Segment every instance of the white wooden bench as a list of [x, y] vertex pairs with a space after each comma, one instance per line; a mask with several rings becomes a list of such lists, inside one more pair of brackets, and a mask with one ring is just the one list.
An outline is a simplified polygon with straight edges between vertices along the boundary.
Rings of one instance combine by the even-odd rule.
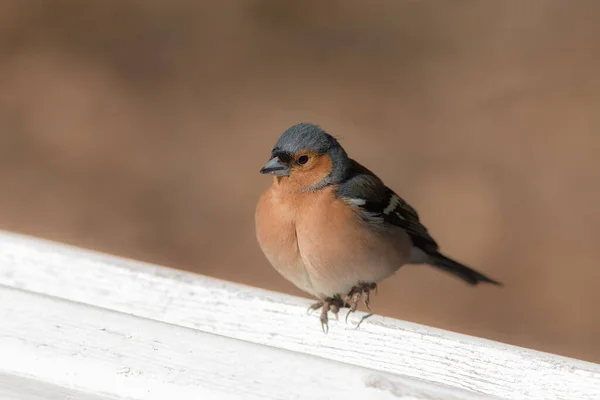
[[600, 365], [530, 350], [374, 315], [358, 327], [333, 320], [327, 336], [321, 331], [317, 315], [306, 315], [310, 300], [262, 290], [181, 271], [119, 258], [16, 234], [0, 232], [0, 399], [74, 400], [133, 399], [388, 399], [450, 400], [455, 399], [532, 399], [600, 400]]

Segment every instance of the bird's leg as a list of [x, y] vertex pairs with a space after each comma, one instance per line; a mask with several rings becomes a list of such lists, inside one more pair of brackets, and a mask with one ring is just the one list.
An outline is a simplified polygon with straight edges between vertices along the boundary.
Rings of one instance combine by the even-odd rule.
[[324, 303], [323, 301], [320, 301], [313, 304], [308, 308], [307, 313], [310, 314], [311, 312], [316, 310], [322, 307]]
[[350, 305], [349, 310], [347, 314], [346, 315], [345, 322], [347, 323], [348, 316], [352, 313], [355, 312], [358, 306], [359, 301], [361, 297], [361, 292], [356, 290], [353, 288], [346, 297], [345, 301]]
[[363, 296], [363, 301], [366, 307], [370, 310], [369, 304], [370, 300], [370, 292], [373, 290], [377, 291], [377, 285], [374, 283], [365, 283], [362, 290]]
[[349, 304], [350, 308], [345, 319], [347, 321], [349, 314], [355, 312], [358, 306], [359, 301], [362, 299], [366, 307], [370, 310], [369, 306], [370, 300], [370, 292], [377, 289], [376, 283], [370, 282], [371, 283], [364, 282], [360, 282], [359, 284], [353, 287], [350, 291], [345, 297], [345, 301]]
[[328, 312], [330, 308], [330, 304], [328, 302], [324, 302], [321, 311], [320, 319], [322, 327], [324, 333], [327, 334], [329, 329], [328, 322]]
[[340, 298], [342, 297], [335, 295], [337, 296], [330, 297], [316, 303], [310, 306], [308, 311], [310, 312], [321, 308], [321, 312], [320, 319], [323, 331], [328, 334], [328, 312], [332, 312], [336, 319], [338, 319], [338, 315], [340, 308], [345, 307], [345, 302]]
[[335, 301], [331, 302], [329, 311], [333, 314], [336, 320], [338, 320], [338, 314], [341, 306], [342, 307], [343, 307], [343, 303], [340, 298], [339, 301], [339, 303], [336, 298]]

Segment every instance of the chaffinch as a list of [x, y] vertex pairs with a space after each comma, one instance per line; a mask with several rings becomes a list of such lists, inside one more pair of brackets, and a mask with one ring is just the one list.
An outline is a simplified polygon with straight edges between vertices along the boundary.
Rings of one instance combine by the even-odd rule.
[[392, 275], [404, 264], [428, 264], [450, 273], [473, 285], [483, 282], [498, 285], [502, 284], [466, 266], [443, 255], [438, 245], [420, 221], [417, 211], [387, 186], [372, 172], [351, 158], [335, 138], [314, 124], [300, 123], [289, 128], [281, 136], [272, 150], [269, 160], [259, 173], [274, 175], [272, 185], [260, 198], [256, 208], [255, 219], [257, 240], [266, 258], [282, 276], [307, 293], [319, 299], [309, 310], [321, 309], [320, 319], [324, 331], [328, 331], [328, 311], [336, 316], [341, 307], [349, 308], [348, 315], [356, 310], [360, 301], [369, 307], [369, 293], [377, 288], [377, 283]]

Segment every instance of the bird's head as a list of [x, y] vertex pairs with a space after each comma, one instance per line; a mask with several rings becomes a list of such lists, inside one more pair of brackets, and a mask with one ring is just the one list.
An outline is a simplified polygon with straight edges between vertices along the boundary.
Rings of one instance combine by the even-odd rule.
[[289, 128], [282, 134], [273, 148], [268, 162], [261, 168], [260, 173], [274, 175], [280, 179], [289, 179], [305, 189], [317, 189], [332, 184], [340, 183], [348, 174], [350, 167], [350, 161], [345, 151], [335, 138], [316, 125], [307, 123], [300, 123]]

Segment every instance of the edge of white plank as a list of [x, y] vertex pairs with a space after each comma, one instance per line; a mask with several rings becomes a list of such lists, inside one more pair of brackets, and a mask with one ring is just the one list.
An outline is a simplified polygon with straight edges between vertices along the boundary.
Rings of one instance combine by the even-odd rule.
[[[136, 399], [159, 400], [170, 398], [181, 400], [204, 398], [211, 399], [299, 399], [315, 400], [336, 398], [386, 400], [398, 399], [483, 400], [491, 398], [451, 388], [303, 354], [220, 336], [65, 300], [0, 286], [0, 355], [0, 388], [12, 386], [9, 399], [30, 398], [44, 390], [44, 400], [64, 399], [63, 394], [84, 399]], [[17, 386], [27, 382], [28, 388]]]
[[[341, 321], [331, 321], [329, 335], [322, 334], [316, 315], [309, 316], [305, 313], [311, 300], [241, 285], [187, 272], [121, 258], [13, 233], [0, 232], [0, 284], [57, 297], [228, 337], [321, 357], [384, 372], [417, 378], [474, 392], [510, 399], [566, 399], [597, 400], [600, 394], [600, 365], [384, 317], [373, 316], [362, 323], [358, 329]], [[365, 314], [356, 312], [354, 320]]]
[[[67, 400], [123, 400], [123, 398], [114, 396], [90, 393], [54, 384], [41, 380], [40, 377], [34, 378], [30, 378], [6, 372], [0, 372], [0, 399], [13, 400]], [[0, 346], [2, 346], [2, 340], [0, 337]]]

